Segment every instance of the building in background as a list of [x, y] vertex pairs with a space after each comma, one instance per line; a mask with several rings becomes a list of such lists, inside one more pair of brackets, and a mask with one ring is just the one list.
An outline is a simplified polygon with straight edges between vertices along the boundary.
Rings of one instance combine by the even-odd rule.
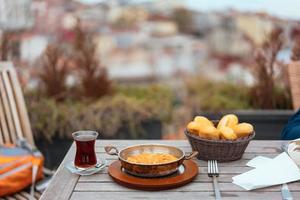
[[[62, 44], [72, 41], [74, 36], [72, 29], [79, 18], [84, 30], [94, 35], [93, 40], [97, 45], [97, 57], [107, 70], [110, 77], [116, 81], [129, 82], [141, 82], [175, 80], [180, 76], [187, 76], [200, 73], [219, 80], [226, 79], [241, 81], [242, 76], [248, 84], [252, 84], [249, 72], [250, 63], [253, 48], [262, 44], [264, 37], [275, 26], [281, 26], [284, 30], [287, 37], [293, 32], [293, 28], [298, 22], [294, 20], [285, 20], [276, 18], [265, 13], [248, 13], [231, 10], [223, 12], [202, 12], [186, 8], [184, 2], [179, 0], [158, 1], [100, 0], [96, 1], [76, 0], [47, 0], [43, 1], [35, 0], [0, 0], [0, 30], [4, 30], [25, 28], [27, 30], [18, 33], [14, 40], [19, 42], [14, 49], [22, 66], [30, 66], [37, 68], [34, 64], [49, 43], [57, 41]], [[181, 32], [177, 22], [172, 15], [176, 9], [185, 9], [192, 17], [189, 23], [192, 28], [190, 32]], [[288, 58], [291, 43], [287, 42], [286, 50], [280, 54], [283, 59]], [[14, 6], [13, 11], [10, 7]]]

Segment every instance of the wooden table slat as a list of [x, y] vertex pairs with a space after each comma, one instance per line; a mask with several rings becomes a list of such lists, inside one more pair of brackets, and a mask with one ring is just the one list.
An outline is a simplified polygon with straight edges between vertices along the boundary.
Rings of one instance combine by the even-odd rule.
[[[74, 192], [72, 195], [71, 200], [83, 200], [81, 199], [88, 200], [102, 199], [117, 200], [130, 200], [135, 199], [148, 200], [153, 199], [174, 200], [181, 200], [185, 199], [192, 200], [192, 199], [199, 200], [203, 199], [208, 200], [215, 200], [214, 193], [212, 192], [173, 192], [168, 191], [160, 192], [150, 192], [139, 191], [135, 192]], [[246, 200], [244, 199], [251, 200], [282, 200], [281, 192], [251, 192], [251, 195], [247, 192], [222, 192], [222, 199], [229, 200]], [[300, 192], [293, 192], [294, 199], [300, 199]]]
[[[93, 191], [97, 192], [106, 191], [114, 192], [123, 191], [127, 192], [132, 191], [132, 189], [117, 185], [113, 182], [106, 183], [96, 182], [98, 183], [90, 182], [79, 182], [74, 189], [74, 191], [83, 191], [81, 192], [89, 191]], [[206, 183], [192, 182], [192, 184], [169, 190], [170, 191], [184, 192], [197, 191], [213, 191], [213, 185], [210, 181], [210, 183]], [[219, 183], [220, 190], [223, 191], [231, 192], [238, 191], [242, 192], [246, 190], [232, 183]], [[288, 188], [292, 191], [296, 191], [300, 192], [300, 185], [299, 181], [294, 183], [290, 183]], [[274, 187], [270, 187], [259, 189], [256, 190], [258, 191], [280, 191], [281, 187], [282, 186], [272, 186]], [[251, 195], [251, 192], [248, 193]]]
[[[95, 182], [93, 183], [102, 182], [113, 182], [113, 181], [109, 176], [109, 175], [105, 173], [100, 173], [102, 174], [96, 174], [92, 176], [81, 176], [78, 181], [79, 182]], [[194, 182], [200, 182], [207, 183], [211, 183], [212, 179], [202, 172], [195, 178]], [[232, 176], [237, 175], [235, 174], [221, 174], [218, 179], [219, 182], [224, 182], [231, 183], [232, 181]]]
[[41, 197], [42, 200], [54, 200], [52, 199], [60, 200], [69, 199], [72, 193], [79, 178], [79, 176], [71, 173], [64, 167], [67, 162], [69, 162], [74, 159], [75, 153], [76, 152], [72, 150], [75, 148], [70, 148], [64, 159], [53, 177], [50, 184], [47, 189], [43, 193]]

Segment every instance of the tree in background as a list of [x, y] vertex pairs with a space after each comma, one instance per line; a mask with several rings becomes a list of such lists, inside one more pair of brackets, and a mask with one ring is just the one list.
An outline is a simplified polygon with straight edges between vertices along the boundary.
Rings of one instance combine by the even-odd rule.
[[284, 41], [283, 38], [283, 31], [280, 27], [275, 27], [267, 37], [265, 41], [261, 47], [256, 51], [254, 59], [255, 63], [253, 74], [256, 82], [250, 93], [251, 97], [251, 104], [256, 108], [265, 109], [269, 109], [280, 108], [280, 105], [289, 104], [289, 94], [285, 94], [283, 99], [281, 95], [276, 95], [280, 92], [277, 90], [282, 90], [288, 92], [289, 90], [285, 88], [280, 88], [279, 82], [276, 78], [276, 73], [275, 71], [277, 68], [280, 74], [284, 73], [283, 64], [275, 60], [278, 54], [282, 47]]
[[294, 61], [300, 61], [300, 37], [296, 39], [295, 38], [294, 47], [293, 45], [291, 60]]
[[9, 37], [8, 39], [9, 35], [7, 33], [3, 32], [0, 38], [0, 61], [4, 61], [7, 60], [9, 49]]
[[51, 44], [53, 45], [48, 45], [40, 60], [41, 64], [41, 70], [38, 75], [39, 79], [41, 80], [42, 84], [45, 89], [47, 96], [51, 97], [57, 100], [61, 100], [63, 99], [65, 94], [66, 88], [65, 84], [67, 75], [68, 75], [67, 64], [67, 60], [62, 56], [63, 54], [59, 47], [56, 45]]
[[96, 57], [96, 46], [92, 39], [92, 37], [87, 33], [83, 31], [80, 25], [80, 21], [79, 20], [74, 30], [75, 36], [73, 44], [74, 52], [74, 59], [76, 63], [76, 66], [79, 71], [79, 74], [81, 82], [81, 93], [86, 97], [94, 98], [98, 98], [108, 94], [111, 92], [111, 82], [108, 78], [105, 68], [100, 65], [99, 61]]
[[192, 30], [193, 26], [193, 19], [191, 11], [184, 8], [178, 8], [174, 10], [172, 14], [172, 19], [174, 20], [178, 27], [180, 32], [186, 33], [190, 33]]

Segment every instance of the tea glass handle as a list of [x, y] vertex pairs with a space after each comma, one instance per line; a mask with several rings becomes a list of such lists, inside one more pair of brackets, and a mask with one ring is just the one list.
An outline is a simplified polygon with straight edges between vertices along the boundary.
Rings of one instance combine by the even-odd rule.
[[117, 148], [113, 146], [105, 146], [104, 148], [107, 154], [112, 155], [118, 155], [119, 152]]
[[185, 155], [184, 159], [187, 160], [189, 160], [198, 155], [198, 151], [192, 151], [194, 152], [189, 153], [191, 154]]

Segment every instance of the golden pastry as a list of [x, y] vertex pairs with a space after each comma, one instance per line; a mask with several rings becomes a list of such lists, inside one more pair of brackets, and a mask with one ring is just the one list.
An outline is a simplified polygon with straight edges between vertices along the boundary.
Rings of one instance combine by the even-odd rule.
[[252, 125], [248, 123], [240, 123], [233, 127], [233, 129], [235, 133], [238, 137], [243, 137], [247, 136], [252, 133], [254, 129]]
[[203, 116], [196, 116], [194, 119], [194, 121], [201, 124], [201, 125], [205, 125], [214, 126], [212, 122], [205, 117]]
[[220, 128], [220, 133], [222, 137], [222, 138], [230, 140], [234, 140], [237, 139], [237, 135], [235, 133], [232, 128], [225, 126], [224, 126]]
[[220, 131], [221, 127], [222, 127], [226, 126], [232, 128], [236, 125], [238, 124], [238, 117], [236, 115], [232, 114], [228, 114], [224, 116], [223, 116], [219, 122], [217, 127]]
[[199, 135], [199, 131], [201, 126], [199, 123], [192, 121], [193, 122], [189, 122], [187, 126], [188, 131], [193, 134], [198, 136]]
[[207, 125], [205, 126], [201, 126], [200, 130], [199, 131], [199, 136], [204, 138], [216, 140], [220, 139], [220, 135], [218, 130], [213, 126], [209, 126]]

